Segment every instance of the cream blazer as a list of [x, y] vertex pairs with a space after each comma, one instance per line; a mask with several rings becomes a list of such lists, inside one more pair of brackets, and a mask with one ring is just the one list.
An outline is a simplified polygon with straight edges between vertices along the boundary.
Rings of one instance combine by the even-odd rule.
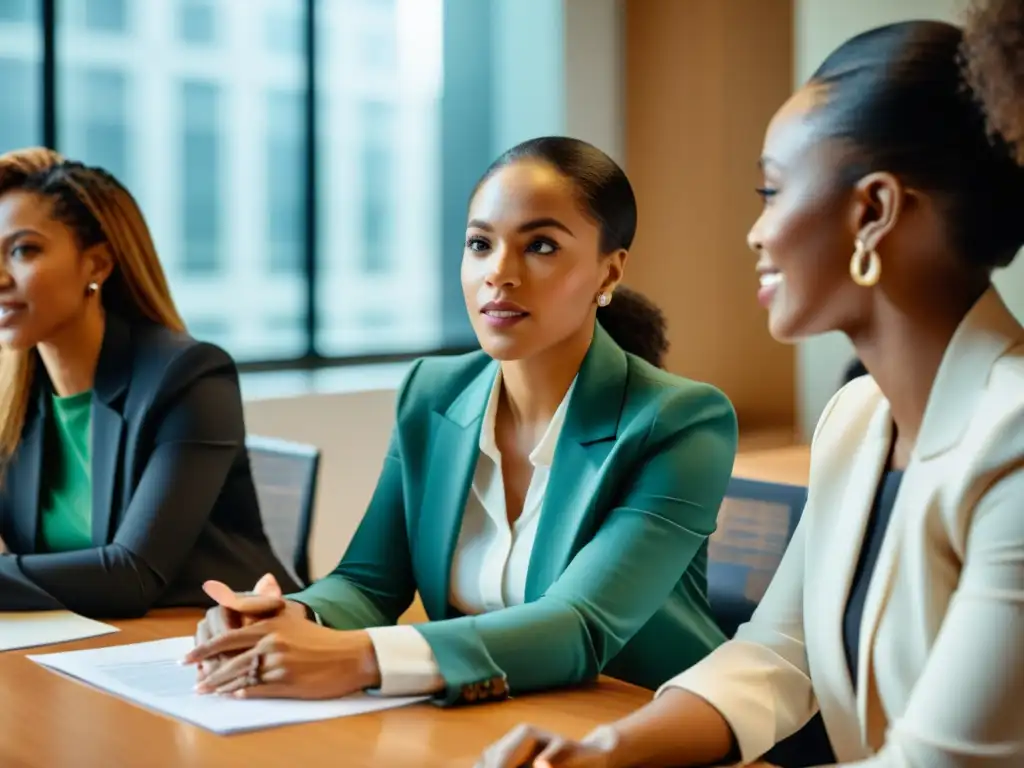
[[1024, 765], [1024, 331], [992, 288], [978, 301], [958, 328], [940, 365], [914, 452], [904, 474], [869, 588], [860, 632], [858, 678], [853, 686], [844, 658], [842, 618], [876, 488], [885, 467], [892, 431], [888, 402], [869, 376], [853, 381], [834, 396], [820, 420], [813, 439], [808, 501], [795, 535], [766, 594], [750, 622], [709, 657], [663, 686], [687, 689], [715, 705], [733, 727], [745, 764], [758, 758], [821, 711], [838, 763], [874, 768], [1006, 768]]

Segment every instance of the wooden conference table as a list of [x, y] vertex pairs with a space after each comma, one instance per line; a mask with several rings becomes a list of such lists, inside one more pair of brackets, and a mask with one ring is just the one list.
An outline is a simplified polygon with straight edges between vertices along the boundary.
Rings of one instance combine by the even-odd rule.
[[115, 623], [123, 630], [115, 635], [38, 649], [0, 653], [0, 767], [15, 768], [171, 768], [289, 766], [346, 768], [415, 766], [419, 768], [472, 766], [484, 748], [519, 723], [527, 720], [579, 738], [597, 725], [624, 715], [650, 700], [651, 692], [607, 678], [582, 689], [526, 696], [498, 703], [442, 710], [428, 703], [351, 717], [222, 737], [196, 727], [149, 711], [47, 670], [23, 657], [28, 654], [78, 649], [191, 634], [201, 613], [194, 610], [162, 610], [142, 619]]
[[[194, 610], [162, 610], [140, 620], [115, 622], [122, 631], [114, 635], [39, 649], [0, 653], [0, 767], [12, 768], [164, 768], [216, 766], [220, 768], [299, 765], [303, 768], [378, 766], [386, 768], [405, 766], [457, 768], [474, 764], [482, 749], [520, 722], [533, 722], [569, 736], [581, 737], [598, 724], [623, 716], [650, 700], [651, 692], [607, 678], [581, 689], [526, 696], [499, 703], [443, 710], [428, 703], [352, 717], [221, 737], [200, 728], [149, 711], [45, 669], [24, 658], [26, 654], [69, 650], [145, 641], [191, 634], [201, 613]], [[735, 464], [736, 475], [777, 482], [806, 483], [808, 448], [799, 446], [741, 452]]]

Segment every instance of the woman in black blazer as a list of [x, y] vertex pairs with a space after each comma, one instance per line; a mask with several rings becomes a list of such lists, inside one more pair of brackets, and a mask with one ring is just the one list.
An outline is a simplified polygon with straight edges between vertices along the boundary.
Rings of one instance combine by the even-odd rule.
[[243, 588], [268, 571], [288, 585], [294, 584], [272, 552], [262, 527], [245, 444], [243, 414], [236, 367], [226, 352], [188, 337], [174, 305], [147, 227], [133, 197], [105, 171], [66, 161], [49, 150], [25, 150], [0, 157], [0, 455], [0, 536], [8, 551], [0, 556], [0, 611], [66, 608], [90, 616], [133, 617], [157, 606], [209, 605], [201, 586], [212, 578]]

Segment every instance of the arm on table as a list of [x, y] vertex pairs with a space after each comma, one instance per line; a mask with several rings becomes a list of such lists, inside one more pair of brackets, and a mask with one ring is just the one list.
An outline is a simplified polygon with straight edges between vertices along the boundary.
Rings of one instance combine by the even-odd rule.
[[244, 449], [244, 425], [237, 376], [232, 360], [217, 348], [201, 344], [185, 352], [170, 368], [162, 386], [171, 390], [162, 421], [155, 436], [155, 447], [111, 545], [61, 553], [0, 556], [0, 610], [43, 610], [64, 608], [87, 615], [109, 617], [137, 617], [146, 613], [176, 576], [189, 555], [219, 495], [238, 452]]
[[715, 528], [717, 515], [730, 475], [736, 444], [736, 418], [731, 406], [720, 392], [703, 389], [678, 396], [665, 404], [649, 434], [645, 455], [638, 462], [638, 474], [592, 539], [577, 554], [561, 576], [538, 601], [485, 614], [423, 624], [415, 628], [430, 647], [444, 688], [440, 704], [466, 702], [465, 691], [503, 679], [514, 694], [592, 680], [664, 603], [684, 571]]

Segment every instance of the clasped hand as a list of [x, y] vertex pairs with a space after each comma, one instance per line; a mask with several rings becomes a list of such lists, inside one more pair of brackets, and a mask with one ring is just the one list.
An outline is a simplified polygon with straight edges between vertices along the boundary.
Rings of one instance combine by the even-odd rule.
[[203, 587], [217, 602], [197, 628], [196, 645], [183, 659], [183, 663], [198, 665], [197, 691], [203, 693], [230, 694], [240, 698], [286, 698], [319, 699], [340, 697], [379, 684], [379, 672], [369, 635], [364, 631], [336, 631], [307, 620], [303, 605], [284, 600], [273, 578], [263, 577], [252, 594], [236, 594], [219, 582], [209, 582]]

